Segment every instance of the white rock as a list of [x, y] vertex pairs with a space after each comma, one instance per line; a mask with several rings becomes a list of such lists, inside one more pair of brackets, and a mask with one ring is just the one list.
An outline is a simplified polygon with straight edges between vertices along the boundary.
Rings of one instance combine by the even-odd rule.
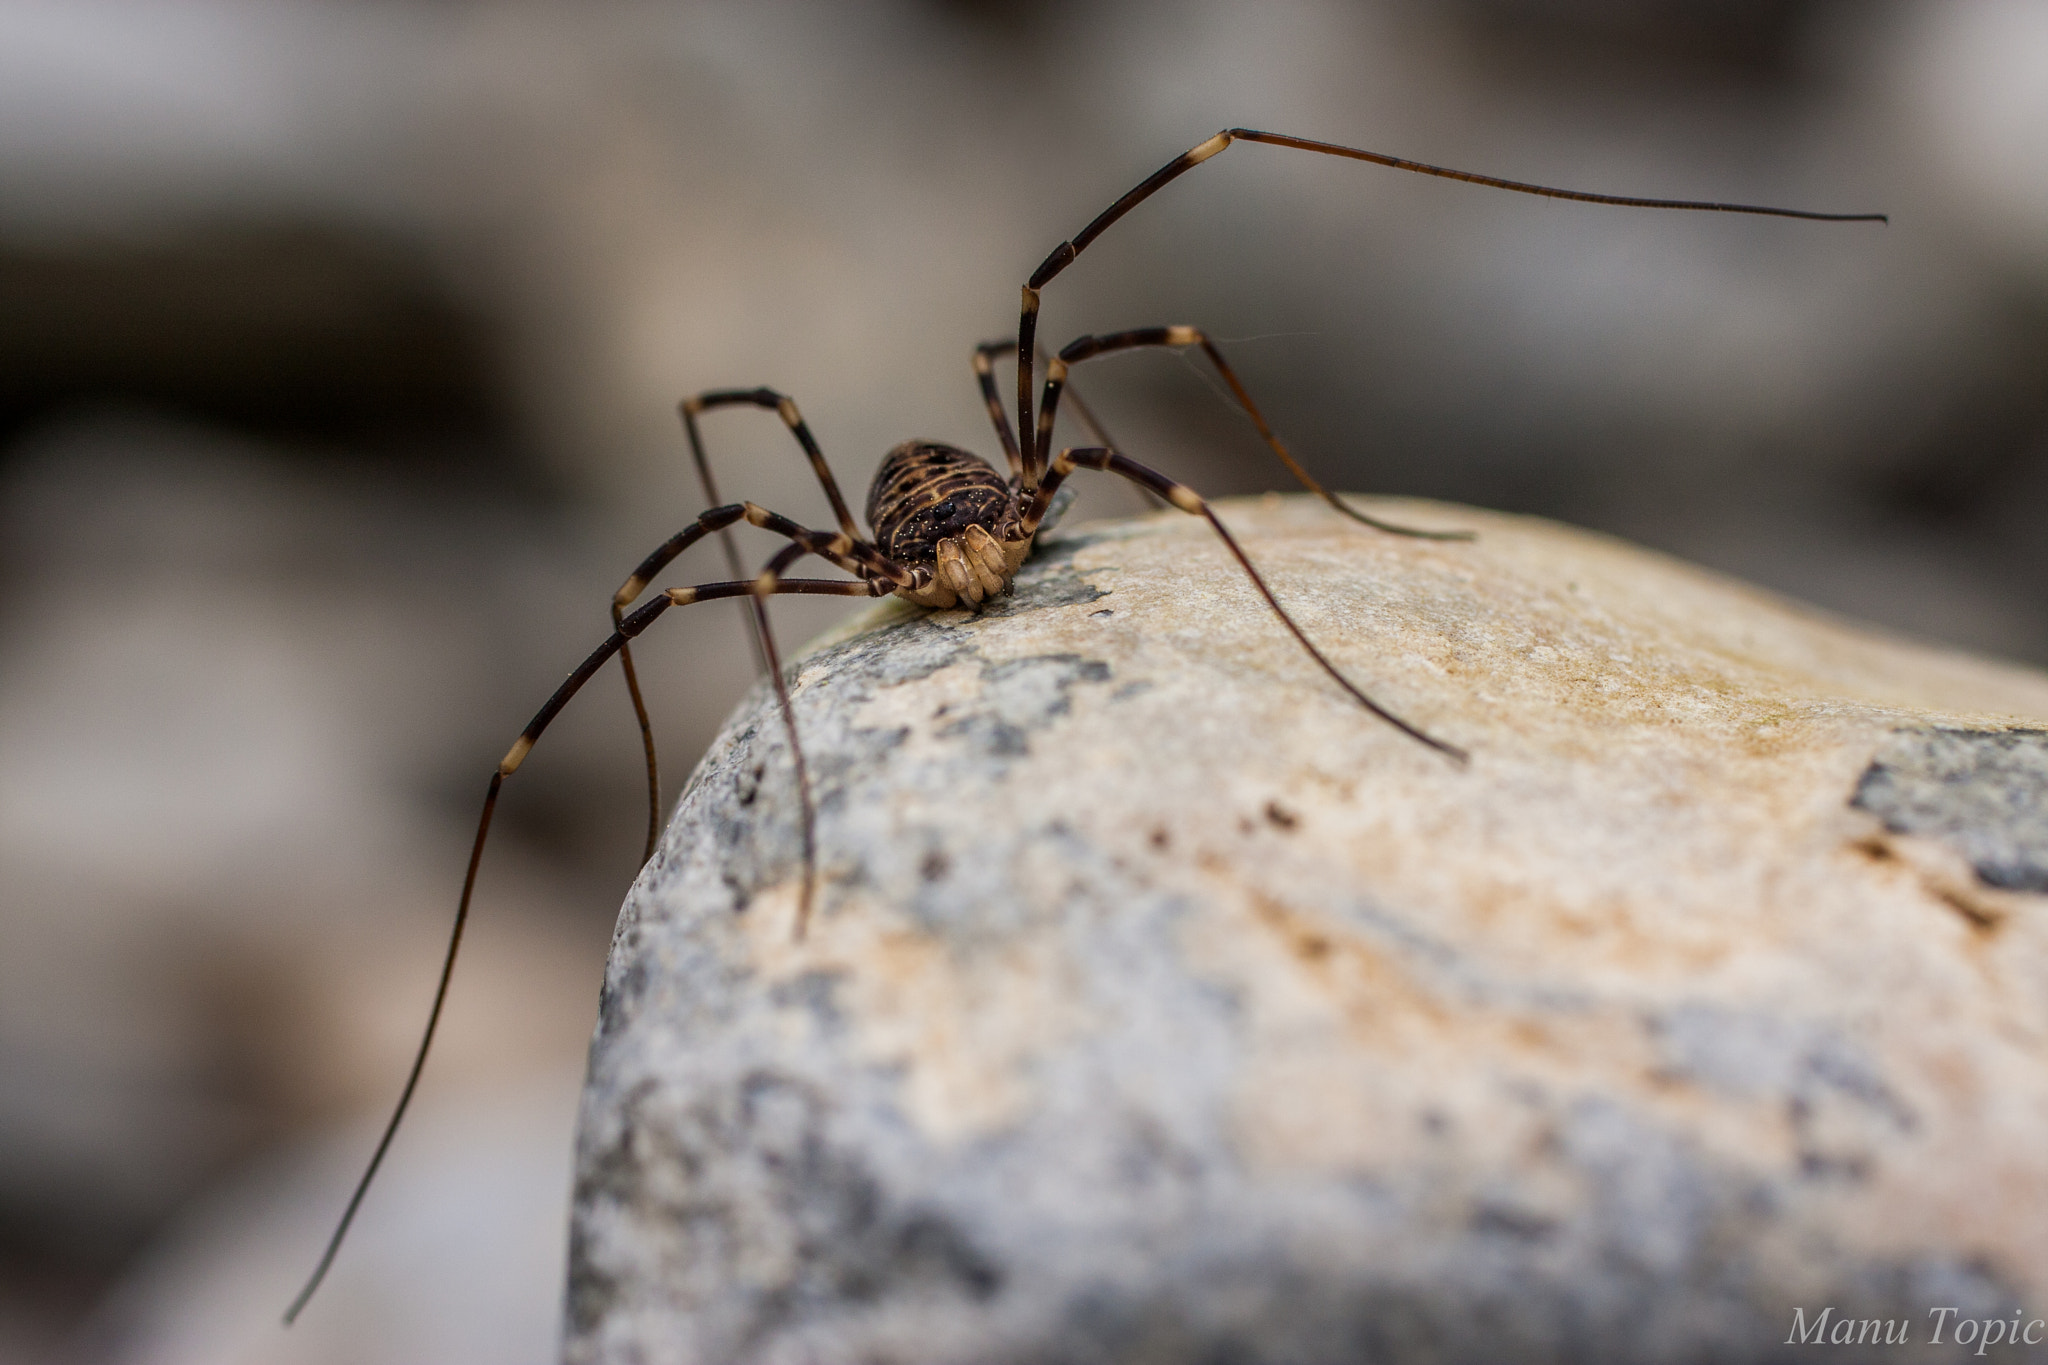
[[1176, 515], [1080, 529], [1029, 565], [1014, 596], [980, 617], [883, 609], [797, 665], [796, 706], [819, 798], [820, 902], [808, 936], [795, 940], [798, 831], [785, 731], [758, 691], [708, 753], [618, 925], [582, 1116], [567, 1347], [570, 1361], [1759, 1360], [1782, 1352], [1794, 1314], [1909, 1319], [1917, 1343], [1942, 1305], [1975, 1317], [2048, 1314], [2048, 745], [2039, 735], [1923, 736], [1929, 730], [2011, 732], [2048, 718], [2048, 677], [1879, 638], [1682, 564], [1554, 524], [1427, 504], [1378, 504], [1386, 516], [1480, 532], [1473, 544], [1402, 541], [1346, 523], [1313, 501], [1271, 498], [1221, 509], [1300, 622], [1376, 700], [1473, 756], [1462, 768], [1361, 711], [1294, 645], [1200, 521]]

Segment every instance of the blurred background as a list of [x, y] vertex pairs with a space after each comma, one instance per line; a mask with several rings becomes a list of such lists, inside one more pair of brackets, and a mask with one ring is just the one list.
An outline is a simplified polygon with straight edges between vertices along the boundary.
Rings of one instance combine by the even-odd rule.
[[[1047, 291], [1043, 338], [1156, 323], [1198, 323], [1220, 337], [1284, 437], [1333, 486], [1465, 500], [1604, 528], [1914, 636], [2048, 664], [2048, 7], [2037, 0], [1371, 0], [485, 4], [449, 0], [0, 0], [0, 1362], [540, 1362], [553, 1356], [575, 1094], [611, 923], [643, 838], [636, 736], [617, 676], [599, 678], [508, 788], [446, 1026], [416, 1111], [328, 1286], [290, 1334], [278, 1327], [394, 1097], [424, 1015], [484, 781], [514, 732], [605, 628], [608, 596], [641, 555], [700, 510], [674, 403], [703, 387], [768, 384], [796, 394], [854, 501], [889, 444], [927, 435], [997, 454], [966, 365], [971, 343], [1012, 332], [1022, 277], [1128, 185], [1225, 124], [1260, 126], [1518, 178], [1599, 190], [1893, 213], [1888, 229], [1557, 205], [1259, 146], [1236, 147], [1130, 216]], [[1077, 379], [1125, 447], [1213, 495], [1284, 486], [1249, 430], [1191, 363], [1156, 352], [1100, 361]], [[731, 612], [671, 615], [641, 651], [673, 794], [753, 667]], [[706, 419], [726, 491], [829, 526], [827, 506], [774, 417], [741, 410]], [[778, 621], [788, 644], [830, 623], [832, 604], [789, 602]], [[1095, 486], [1076, 515], [1135, 511], [1128, 492]], [[673, 582], [726, 576], [704, 550]]]

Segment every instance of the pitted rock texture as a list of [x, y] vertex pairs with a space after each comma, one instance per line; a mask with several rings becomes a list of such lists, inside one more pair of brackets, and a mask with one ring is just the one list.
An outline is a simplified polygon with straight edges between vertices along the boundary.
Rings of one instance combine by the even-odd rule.
[[[1791, 1314], [1911, 1319], [1919, 1343], [1934, 1306], [1987, 1318], [2048, 1303], [2048, 896], [1982, 876], [1981, 843], [1877, 804], [1869, 771], [1907, 772], [1900, 735], [2042, 729], [2048, 678], [1876, 637], [1663, 557], [1547, 523], [1430, 504], [1371, 502], [1381, 516], [1480, 532], [1472, 544], [1401, 541], [1346, 522], [1313, 500], [1272, 498], [1220, 507], [1301, 625], [1379, 702], [1473, 755], [1462, 768], [1361, 711], [1300, 652], [1201, 521], [1178, 515], [1076, 529], [1027, 566], [1014, 595], [979, 616], [883, 608], [793, 665], [795, 705], [819, 800], [820, 899], [808, 936], [793, 938], [799, 847], [789, 747], [771, 701], [757, 689], [704, 759], [618, 924], [582, 1115], [566, 1355], [573, 1362], [1803, 1361]], [[1950, 1348], [1886, 1348], [1885, 1360], [1950, 1359]]]

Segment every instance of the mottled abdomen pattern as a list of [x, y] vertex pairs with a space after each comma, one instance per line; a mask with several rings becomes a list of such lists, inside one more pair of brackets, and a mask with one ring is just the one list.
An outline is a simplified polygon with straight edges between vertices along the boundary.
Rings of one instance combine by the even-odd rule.
[[871, 487], [867, 516], [877, 544], [888, 557], [908, 566], [935, 564], [939, 540], [960, 536], [970, 525], [979, 525], [997, 536], [1011, 502], [1008, 482], [980, 458], [957, 448], [930, 441], [905, 441], [887, 454]]

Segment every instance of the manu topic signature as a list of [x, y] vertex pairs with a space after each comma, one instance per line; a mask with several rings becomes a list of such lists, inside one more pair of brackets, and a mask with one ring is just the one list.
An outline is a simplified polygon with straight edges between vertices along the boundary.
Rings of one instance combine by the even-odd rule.
[[1809, 1320], [1804, 1307], [1794, 1307], [1790, 1331], [1784, 1345], [1953, 1345], [1974, 1349], [1973, 1354], [1983, 1356], [1995, 1345], [2038, 1345], [2048, 1341], [2048, 1320], [2038, 1317], [2028, 1318], [2023, 1310], [2015, 1309], [2011, 1317], [1965, 1318], [1958, 1307], [1942, 1306], [1927, 1310], [1926, 1336], [1915, 1338], [1912, 1318], [1885, 1319], [1838, 1316], [1830, 1305]]

